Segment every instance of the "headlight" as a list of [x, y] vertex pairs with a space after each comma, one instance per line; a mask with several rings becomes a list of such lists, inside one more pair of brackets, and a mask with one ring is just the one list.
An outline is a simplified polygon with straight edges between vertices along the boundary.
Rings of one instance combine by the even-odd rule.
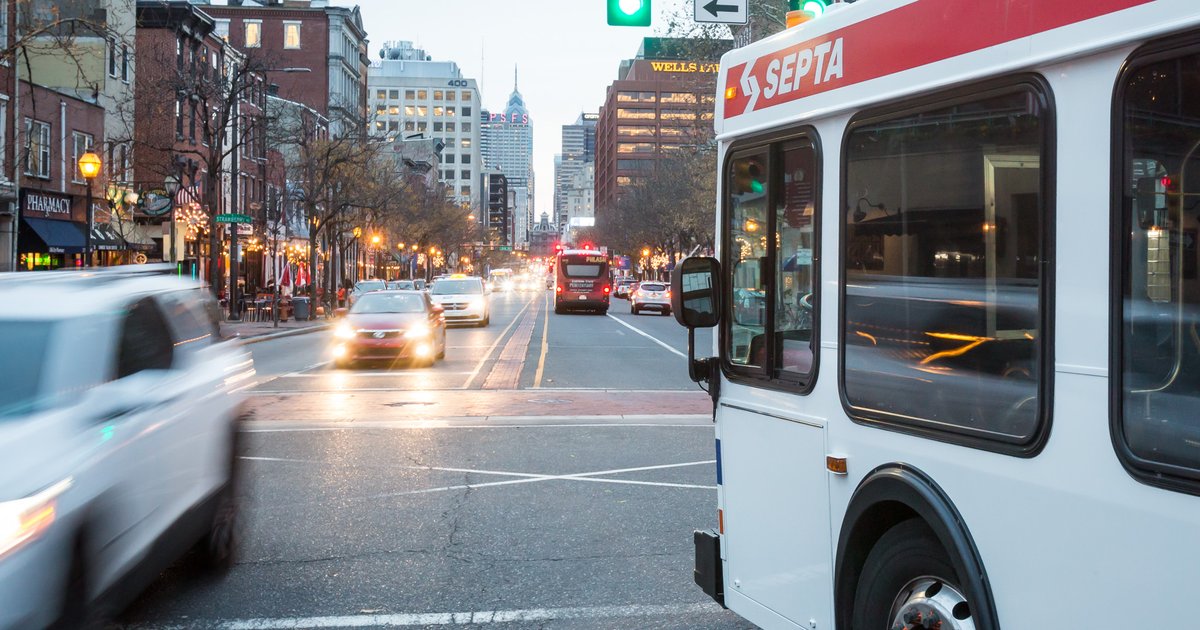
[[343, 339], [352, 339], [355, 335], [355, 331], [349, 323], [341, 322], [335, 329], [334, 333], [336, 337]]
[[483, 296], [477, 296], [469, 299], [468, 302], [471, 307], [478, 309], [483, 308], [485, 302]]
[[0, 503], [0, 558], [23, 545], [36, 539], [49, 529], [56, 517], [57, 498], [73, 484], [71, 477], [26, 498]]
[[424, 323], [416, 323], [409, 328], [405, 333], [405, 338], [418, 338], [428, 336], [431, 331], [430, 327]]

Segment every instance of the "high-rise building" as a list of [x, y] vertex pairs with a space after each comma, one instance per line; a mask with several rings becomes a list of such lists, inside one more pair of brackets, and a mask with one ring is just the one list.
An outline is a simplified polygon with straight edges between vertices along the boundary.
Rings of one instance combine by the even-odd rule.
[[533, 223], [534, 203], [534, 175], [532, 165], [533, 130], [530, 116], [517, 85], [517, 76], [514, 70], [514, 87], [503, 112], [483, 112], [480, 121], [483, 126], [483, 159], [485, 166], [497, 169], [506, 176], [510, 193], [515, 194], [515, 202], [512, 213], [514, 246], [524, 248], [528, 243], [528, 235]]
[[370, 62], [367, 37], [359, 8], [334, 6], [327, 0], [228, 0], [219, 5], [205, 0], [192, 0], [216, 21], [215, 33], [244, 54], [250, 63], [263, 63], [276, 70], [268, 72], [268, 79], [279, 86], [279, 97], [306, 105], [329, 119], [331, 134], [340, 135], [346, 125], [360, 127], [367, 122], [367, 75]]
[[382, 49], [382, 59], [371, 66], [369, 74], [369, 110], [373, 119], [370, 125], [373, 134], [403, 139], [432, 139], [443, 144], [437, 176], [459, 203], [470, 204], [473, 210], [478, 210], [480, 194], [478, 189], [482, 164], [479, 122], [476, 117], [480, 111], [480, 95], [476, 80], [465, 77], [454, 61], [433, 61], [424, 50], [414, 47], [410, 41], [388, 42]]
[[562, 152], [555, 157], [555, 184], [553, 221], [561, 227], [568, 225], [571, 216], [566, 208], [568, 187], [582, 168], [586, 165], [595, 161], [596, 124], [599, 118], [599, 113], [580, 113], [574, 124], [562, 126]]
[[621, 194], [653, 171], [657, 160], [708, 142], [712, 139], [716, 81], [720, 55], [732, 47], [732, 41], [703, 42], [695, 45], [689, 40], [665, 38], [645, 38], [636, 58], [621, 63], [619, 78], [608, 87], [606, 101], [600, 112], [596, 135], [595, 199], [598, 220], [602, 221], [605, 209], [614, 205]]

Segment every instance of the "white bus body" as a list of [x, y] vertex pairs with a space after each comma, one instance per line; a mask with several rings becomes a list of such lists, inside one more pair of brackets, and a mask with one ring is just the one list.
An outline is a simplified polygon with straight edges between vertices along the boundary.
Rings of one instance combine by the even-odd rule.
[[[697, 541], [697, 582], [709, 579], [724, 605], [763, 628], [924, 628], [870, 616], [863, 576], [869, 566], [875, 579], [906, 561], [873, 549], [890, 528], [917, 518], [932, 532], [958, 575], [938, 575], [961, 594], [961, 602], [917, 581], [886, 610], [942, 614], [944, 628], [1200, 628], [1192, 606], [1200, 576], [1200, 485], [1189, 449], [1200, 445], [1200, 413], [1177, 419], [1173, 410], [1197, 408], [1196, 210], [1185, 192], [1181, 211], [1169, 199], [1172, 186], [1198, 189], [1200, 159], [1173, 138], [1200, 140], [1200, 65], [1200, 3], [1195, 0], [863, 0], [725, 55], [718, 81], [716, 128], [719, 147], [718, 236], [725, 308], [714, 348], [722, 364], [715, 417], [718, 457], [719, 561]], [[1128, 151], [1136, 152], [1133, 177], [1161, 182], [1154, 191], [1142, 183], [1139, 214], [1126, 223]], [[1122, 357], [1130, 357], [1133, 372], [1163, 370], [1148, 387], [1121, 385]], [[1132, 75], [1158, 58], [1178, 71]], [[1146, 417], [1123, 425], [1122, 403], [1131, 411], [1144, 403]], [[965, 216], [982, 232], [975, 243], [955, 218]], [[1135, 320], [1143, 311], [1157, 323], [1148, 338]], [[1177, 100], [1168, 113], [1154, 113], [1159, 97]], [[1139, 103], [1124, 125], [1125, 94]], [[1162, 77], [1161, 94], [1145, 87]]]

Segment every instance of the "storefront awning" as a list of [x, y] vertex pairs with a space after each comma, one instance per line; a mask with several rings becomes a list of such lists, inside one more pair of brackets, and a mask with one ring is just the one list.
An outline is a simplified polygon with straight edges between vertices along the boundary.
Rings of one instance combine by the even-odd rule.
[[125, 241], [121, 237], [114, 229], [112, 225], [104, 223], [98, 223], [93, 225], [92, 234], [92, 246], [94, 250], [101, 251], [117, 251], [125, 249]]
[[85, 244], [85, 235], [84, 226], [78, 222], [46, 219], [25, 218], [21, 221], [28, 226], [33, 235], [40, 239], [42, 243], [20, 243], [20, 252], [41, 252], [74, 254], [83, 252]]
[[127, 227], [125, 234], [125, 241], [129, 248], [133, 250], [147, 251], [156, 249], [158, 246], [154, 238], [162, 239], [162, 227], [159, 225], [132, 225]]

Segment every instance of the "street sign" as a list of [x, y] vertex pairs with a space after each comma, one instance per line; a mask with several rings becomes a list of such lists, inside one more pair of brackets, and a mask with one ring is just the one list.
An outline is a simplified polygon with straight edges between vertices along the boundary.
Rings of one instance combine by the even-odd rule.
[[215, 222], [220, 223], [252, 223], [253, 219], [251, 216], [243, 214], [217, 214], [214, 218]]
[[498, 249], [500, 251], [512, 251], [512, 246], [499, 246]]
[[699, 23], [730, 24], [745, 25], [748, 21], [748, 0], [694, 0], [694, 20]]

